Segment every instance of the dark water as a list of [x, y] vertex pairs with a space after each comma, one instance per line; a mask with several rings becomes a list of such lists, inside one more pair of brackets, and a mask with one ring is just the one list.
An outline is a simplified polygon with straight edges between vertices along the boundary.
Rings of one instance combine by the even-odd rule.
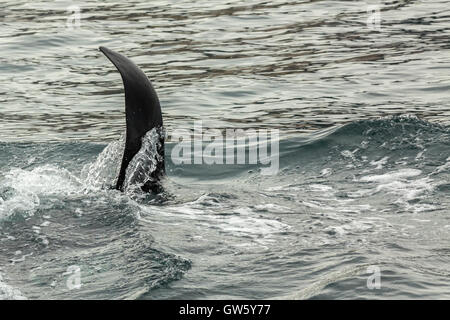
[[[230, 1], [226, 3], [214, 1], [133, 1], [121, 4], [107, 1], [32, 1], [7, 1], [0, 2], [0, 72], [2, 83], [0, 90], [0, 299], [60, 299], [271, 298], [450, 298], [449, 272], [450, 204], [450, 106], [449, 1], [380, 1], [380, 30], [369, 29], [367, 7], [374, 1]], [[177, 166], [168, 160], [164, 195], [144, 198], [111, 190], [121, 155], [124, 128], [123, 97], [120, 76], [97, 49], [101, 44], [130, 56], [152, 79], [161, 99], [167, 132], [192, 126], [194, 120], [203, 120], [204, 127], [280, 129], [280, 172], [275, 176], [262, 176], [257, 165], [223, 166]], [[78, 5], [81, 10], [80, 26], [70, 30], [66, 25], [69, 5]], [[380, 271], [381, 289], [368, 289], [367, 282], [374, 267]], [[81, 288], [70, 288], [71, 267], [79, 268]], [[165, 153], [170, 154], [175, 142], [169, 142]]]

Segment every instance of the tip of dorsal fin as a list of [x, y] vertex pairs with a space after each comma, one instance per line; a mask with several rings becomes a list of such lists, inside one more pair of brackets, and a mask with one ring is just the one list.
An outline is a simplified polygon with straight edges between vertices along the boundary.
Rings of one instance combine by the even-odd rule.
[[142, 139], [149, 130], [158, 127], [162, 127], [163, 123], [159, 99], [150, 81], [141, 69], [129, 59], [121, 54], [102, 46], [99, 49], [114, 65], [121, 75], [124, 87], [125, 95], [126, 125], [126, 144], [120, 172], [116, 187], [117, 190], [122, 190], [125, 179], [126, 170], [130, 162], [139, 151], [142, 145]]

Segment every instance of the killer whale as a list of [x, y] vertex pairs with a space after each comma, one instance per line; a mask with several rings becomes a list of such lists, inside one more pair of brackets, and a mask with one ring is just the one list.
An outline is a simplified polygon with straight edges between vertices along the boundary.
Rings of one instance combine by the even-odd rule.
[[[115, 188], [123, 192], [128, 167], [130, 163], [141, 149], [142, 145], [142, 140], [147, 133], [153, 129], [159, 130], [163, 130], [163, 121], [160, 103], [156, 92], [151, 82], [142, 70], [128, 58], [101, 45], [99, 49], [113, 64], [119, 72], [122, 78], [125, 94], [126, 132], [125, 147], [119, 174]], [[156, 168], [150, 173], [142, 175], [132, 175], [138, 181], [130, 181], [134, 184], [138, 184], [144, 192], [151, 192], [158, 193], [161, 191], [160, 180], [165, 175], [164, 154], [164, 135], [162, 132], [159, 136], [159, 142], [157, 152], [160, 156], [156, 158]]]

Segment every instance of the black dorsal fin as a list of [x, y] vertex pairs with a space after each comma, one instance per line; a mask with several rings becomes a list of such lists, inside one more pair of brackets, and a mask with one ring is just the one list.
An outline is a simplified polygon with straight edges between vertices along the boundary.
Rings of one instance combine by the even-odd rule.
[[163, 123], [160, 103], [157, 94], [148, 78], [131, 60], [120, 54], [104, 47], [100, 47], [100, 51], [113, 63], [120, 73], [122, 78], [125, 92], [126, 124], [126, 144], [118, 180], [116, 185], [116, 189], [123, 190], [127, 167], [132, 159], [140, 150], [142, 143], [142, 139], [148, 131], [156, 127], [162, 127]]

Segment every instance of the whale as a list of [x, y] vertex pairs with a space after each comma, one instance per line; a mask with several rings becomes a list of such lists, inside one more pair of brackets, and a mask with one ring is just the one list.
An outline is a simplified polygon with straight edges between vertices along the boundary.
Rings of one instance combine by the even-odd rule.
[[[161, 180], [165, 175], [164, 152], [164, 136], [163, 121], [160, 103], [158, 96], [151, 82], [143, 71], [134, 63], [128, 58], [121, 54], [100, 45], [99, 49], [112, 63], [120, 73], [124, 87], [126, 128], [125, 146], [119, 173], [117, 180], [114, 188], [123, 192], [127, 183], [139, 186], [142, 191], [150, 193], [160, 193], [162, 189], [161, 184]], [[147, 161], [153, 161], [152, 171], [135, 174], [131, 174], [131, 181], [128, 181], [127, 170], [133, 160], [140, 151], [142, 147], [144, 136], [154, 129], [160, 142], [157, 145], [157, 154], [148, 155], [151, 159], [147, 158]], [[141, 170], [147, 170], [149, 166], [141, 165], [136, 167]]]

